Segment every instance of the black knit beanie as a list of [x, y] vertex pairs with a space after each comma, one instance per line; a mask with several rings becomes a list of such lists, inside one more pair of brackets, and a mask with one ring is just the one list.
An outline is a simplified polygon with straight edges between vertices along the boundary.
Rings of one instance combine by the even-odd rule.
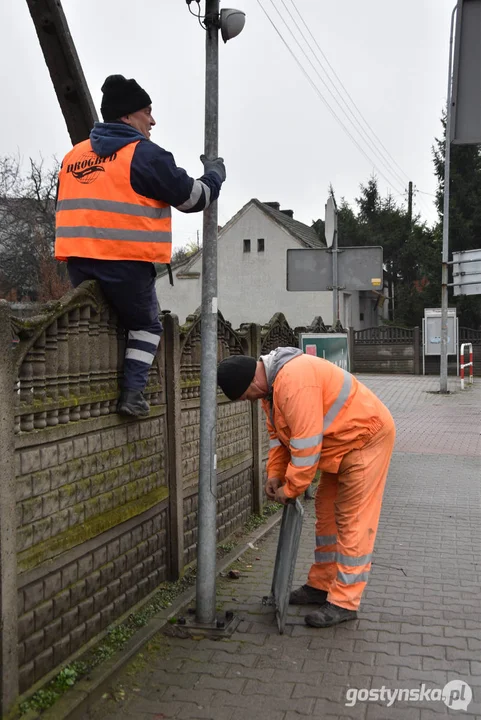
[[221, 361], [218, 366], [217, 373], [217, 378], [218, 384], [226, 396], [231, 400], [237, 400], [242, 396], [249, 386], [254, 378], [256, 372], [257, 362], [254, 357], [234, 355]]
[[127, 79], [122, 75], [110, 75], [106, 79], [101, 89], [103, 95], [101, 105], [101, 111], [104, 122], [112, 122], [151, 105], [151, 99], [145, 90], [133, 79]]

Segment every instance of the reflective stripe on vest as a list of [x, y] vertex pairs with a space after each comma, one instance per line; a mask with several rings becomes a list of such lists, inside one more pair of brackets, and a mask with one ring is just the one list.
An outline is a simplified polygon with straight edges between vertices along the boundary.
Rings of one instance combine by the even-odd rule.
[[149, 207], [132, 203], [128, 203], [109, 200], [104, 200], [93, 198], [75, 198], [71, 199], [58, 201], [56, 208], [57, 212], [68, 210], [82, 210], [87, 209], [109, 212], [113, 212], [128, 215], [158, 219], [166, 218], [170, 218], [170, 208], [161, 208]]
[[75, 227], [57, 227], [56, 238], [91, 238], [99, 240], [114, 240], [132, 242], [171, 243], [171, 234], [164, 232], [158, 232], [139, 230], [126, 230], [113, 228], [91, 227], [73, 226]]
[[171, 258], [171, 208], [167, 203], [142, 196], [134, 191], [130, 182], [131, 164], [138, 142], [130, 143], [108, 157], [99, 157], [93, 150], [89, 139], [75, 146], [63, 161], [59, 176], [59, 190], [57, 203], [55, 257], [63, 261], [73, 256], [109, 260], [133, 260], [150, 262], [169, 263]]

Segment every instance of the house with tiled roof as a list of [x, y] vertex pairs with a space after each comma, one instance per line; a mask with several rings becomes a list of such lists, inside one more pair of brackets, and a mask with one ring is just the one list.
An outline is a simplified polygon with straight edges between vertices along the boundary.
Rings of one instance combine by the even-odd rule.
[[[312, 227], [296, 220], [292, 210], [282, 210], [278, 202], [262, 202], [251, 198], [220, 230], [218, 236], [218, 308], [235, 329], [243, 322], [267, 323], [276, 312], [282, 312], [291, 326], [308, 326], [316, 316], [321, 316], [327, 325], [332, 323], [332, 292], [291, 292], [286, 289], [287, 267], [287, 250], [291, 249], [325, 247], [325, 243]], [[201, 305], [202, 277], [202, 250], [173, 268], [174, 286], [170, 286], [167, 272], [158, 273], [156, 286], [160, 307], [178, 315], [181, 323]], [[352, 326], [358, 329], [378, 324], [376, 319], [361, 312], [363, 318], [360, 323], [360, 293], [340, 293], [340, 320], [345, 327]]]

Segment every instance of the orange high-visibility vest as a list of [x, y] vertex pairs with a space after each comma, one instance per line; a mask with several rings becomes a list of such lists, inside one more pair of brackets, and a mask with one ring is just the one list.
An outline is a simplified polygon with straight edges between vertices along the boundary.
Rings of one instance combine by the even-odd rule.
[[91, 141], [87, 140], [76, 145], [65, 157], [59, 175], [59, 190], [57, 203], [55, 257], [59, 260], [67, 260], [68, 256], [112, 260], [131, 260], [164, 263], [171, 263], [171, 208], [167, 203], [147, 198], [136, 193], [130, 185], [130, 169], [137, 142], [130, 143], [108, 157], [100, 157], [92, 150]]

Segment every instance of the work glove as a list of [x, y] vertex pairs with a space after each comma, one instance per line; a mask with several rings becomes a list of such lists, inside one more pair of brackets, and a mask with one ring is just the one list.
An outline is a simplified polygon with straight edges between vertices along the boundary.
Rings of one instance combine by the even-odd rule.
[[205, 155], [201, 155], [200, 159], [204, 166], [205, 173], [211, 172], [215, 172], [220, 178], [223, 183], [226, 178], [226, 171], [223, 158], [220, 157], [212, 159], [208, 159]]

